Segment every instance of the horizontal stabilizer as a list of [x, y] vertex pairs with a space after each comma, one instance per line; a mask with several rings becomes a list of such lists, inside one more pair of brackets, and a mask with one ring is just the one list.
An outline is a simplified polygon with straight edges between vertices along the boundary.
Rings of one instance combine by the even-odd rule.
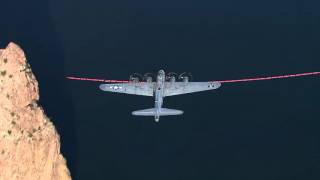
[[[132, 112], [132, 115], [141, 116], [155, 116], [156, 114], [156, 110], [155, 108], [152, 108], [148, 109], [140, 110]], [[163, 108], [161, 108], [158, 115], [161, 116], [178, 115], [184, 114], [183, 113], [183, 111], [179, 110]]]

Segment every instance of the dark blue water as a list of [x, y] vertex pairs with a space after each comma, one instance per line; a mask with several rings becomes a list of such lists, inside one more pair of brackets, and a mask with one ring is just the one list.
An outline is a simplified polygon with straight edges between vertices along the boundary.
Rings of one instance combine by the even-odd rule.
[[132, 72], [155, 72], [162, 68], [169, 72], [191, 72], [197, 81], [217, 80], [314, 71], [320, 71], [320, 53], [319, 49], [320, 35], [320, 3], [316, 1], [238, 1], [234, 0], [214, 1], [87, 1], [67, 2], [60, 0], [43, 0], [35, 3], [20, 1], [2, 2], [0, 10], [0, 46], [5, 47], [11, 40], [17, 43], [25, 50], [27, 57], [40, 84], [40, 101], [49, 117], [53, 120], [61, 136], [62, 150], [74, 179], [253, 179], [320, 179], [320, 152], [319, 77], [313, 77], [235, 84], [225, 84], [217, 91], [165, 98], [164, 106], [168, 108], [183, 109], [186, 113], [182, 116], [161, 118], [160, 123], [155, 123], [152, 118], [132, 117], [130, 111], [152, 107], [154, 103], [152, 98], [117, 94], [111, 94], [99, 91], [97, 83], [67, 81], [64, 77], [68, 75], [100, 78], [127, 79]]

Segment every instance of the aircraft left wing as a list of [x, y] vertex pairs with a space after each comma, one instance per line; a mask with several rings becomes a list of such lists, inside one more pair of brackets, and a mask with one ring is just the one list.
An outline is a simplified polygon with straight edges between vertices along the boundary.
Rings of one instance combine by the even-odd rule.
[[164, 96], [171, 96], [183, 94], [198, 92], [203, 91], [216, 89], [220, 87], [222, 83], [218, 82], [165, 82]]
[[154, 83], [144, 82], [130, 82], [128, 83], [109, 84], [101, 84], [99, 87], [101, 90], [111, 92], [122, 93], [136, 95], [149, 96], [153, 96], [153, 93]]

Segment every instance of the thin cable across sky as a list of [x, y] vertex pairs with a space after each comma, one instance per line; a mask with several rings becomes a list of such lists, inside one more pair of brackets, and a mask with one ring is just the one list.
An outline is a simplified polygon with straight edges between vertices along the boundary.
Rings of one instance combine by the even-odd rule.
[[[230, 83], [246, 82], [255, 81], [260, 81], [278, 79], [292, 78], [296, 77], [309, 76], [320, 75], [320, 72], [306, 72], [308, 73], [291, 74], [274, 76], [258, 77], [247, 78], [241, 79], [222, 80], [208, 81], [211, 82]], [[69, 76], [65, 78], [72, 80], [87, 81], [99, 82], [110, 83], [127, 83], [131, 81], [125, 80], [111, 80], [103, 79], [91, 78], [77, 77], [73, 77]]]
[[71, 76], [65, 78], [72, 80], [87, 81], [99, 82], [110, 83], [126, 83], [130, 81], [126, 80], [111, 80], [101, 79], [91, 78], [75, 77], [69, 77]]
[[242, 82], [259, 81], [268, 80], [277, 79], [281, 79], [290, 78], [306, 76], [320, 75], [320, 72], [309, 72], [307, 73], [292, 74], [284, 75], [275, 76], [259, 77], [249, 78], [241, 79], [225, 80], [220, 80], [217, 82], [224, 83], [235, 83]]

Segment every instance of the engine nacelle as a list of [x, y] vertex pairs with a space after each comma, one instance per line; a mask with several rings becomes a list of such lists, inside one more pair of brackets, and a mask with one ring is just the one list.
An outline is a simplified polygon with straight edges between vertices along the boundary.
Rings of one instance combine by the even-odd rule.
[[152, 77], [147, 77], [146, 80], [146, 82], [150, 82], [149, 83], [153, 81]]
[[191, 73], [185, 73], [187, 72], [180, 74], [179, 76], [179, 80], [183, 81], [184, 82], [190, 82], [188, 81], [192, 80], [193, 77]]
[[143, 78], [143, 80], [150, 83], [153, 82], [154, 76], [154, 74], [150, 73], [146, 73]]
[[172, 76], [174, 77], [170, 77], [170, 82], [176, 82], [176, 77]]
[[171, 72], [167, 74], [166, 79], [167, 81], [172, 82], [176, 82], [177, 77], [178, 77], [177, 73]]
[[185, 76], [187, 77], [183, 77], [182, 80], [184, 82], [189, 82], [189, 77]]
[[141, 82], [139, 81], [143, 79], [141, 75], [142, 74], [135, 73], [131, 75], [130, 74], [129, 81], [137, 83], [137, 82]]

